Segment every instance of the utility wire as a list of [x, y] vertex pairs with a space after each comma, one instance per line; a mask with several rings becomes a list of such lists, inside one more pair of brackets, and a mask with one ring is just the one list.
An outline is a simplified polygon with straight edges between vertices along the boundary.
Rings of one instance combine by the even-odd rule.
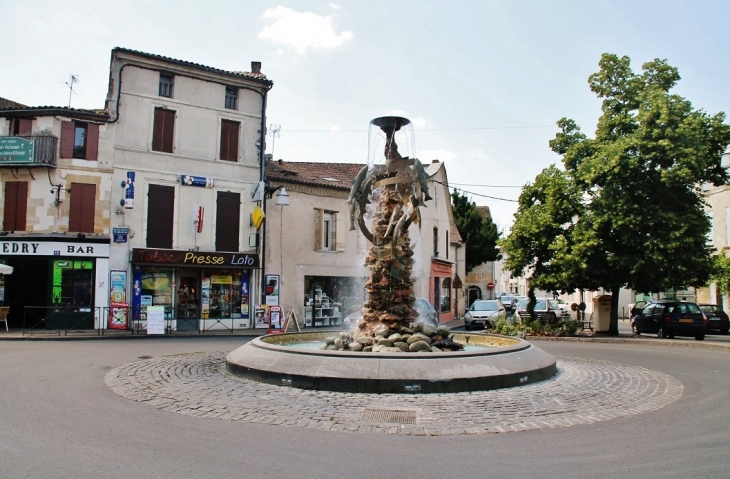
[[[414, 132], [426, 132], [449, 131], [475, 131], [492, 130], [515, 129], [526, 129], [549, 128], [557, 128], [557, 124], [551, 124], [549, 125], [512, 126], [481, 127], [459, 128], [428, 128], [420, 129], [414, 128]], [[284, 129], [282, 133], [365, 133], [369, 130], [356, 129], [358, 130], [294, 130]], [[595, 124], [581, 124], [578, 126], [586, 126], [593, 125]]]
[[456, 183], [452, 182], [449, 184], [453, 185], [466, 186], [486, 187], [495, 188], [523, 188], [523, 186], [515, 185], [496, 185], [476, 184], [472, 184]]
[[[469, 191], [454, 187], [454, 189], [463, 193], [495, 200], [518, 203], [518, 200], [503, 198], [487, 195], [477, 193]], [[450, 184], [434, 180], [434, 182], [440, 184], [445, 185], [448, 189]]]

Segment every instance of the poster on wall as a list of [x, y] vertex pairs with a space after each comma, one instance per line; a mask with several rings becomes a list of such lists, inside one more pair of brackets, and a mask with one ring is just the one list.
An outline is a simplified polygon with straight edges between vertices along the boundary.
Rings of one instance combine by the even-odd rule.
[[165, 310], [164, 306], [147, 306], [147, 335], [160, 334], [165, 334], [165, 329], [164, 325], [165, 319]]
[[255, 321], [254, 328], [269, 328], [268, 308], [267, 305], [256, 305], [255, 310]]
[[111, 301], [109, 311], [108, 327], [111, 329], [128, 329], [127, 322], [129, 308], [129, 304], [125, 302], [117, 302]]
[[279, 306], [279, 290], [280, 276], [267, 274], [265, 277], [265, 304], [271, 306]]
[[110, 302], [115, 303], [127, 303], [126, 293], [127, 271], [110, 271]]
[[271, 306], [269, 309], [269, 320], [270, 326], [268, 332], [269, 334], [278, 333], [284, 333], [284, 318], [282, 308], [279, 306]]

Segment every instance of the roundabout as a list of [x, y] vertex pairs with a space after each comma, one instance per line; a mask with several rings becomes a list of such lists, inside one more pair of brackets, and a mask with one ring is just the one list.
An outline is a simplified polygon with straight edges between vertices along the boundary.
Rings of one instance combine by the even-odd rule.
[[381, 394], [314, 391], [262, 383], [235, 376], [226, 370], [226, 353], [181, 354], [141, 360], [112, 369], [105, 376], [105, 384], [118, 395], [166, 411], [203, 418], [360, 433], [384, 433], [398, 435], [473, 435], [566, 427], [599, 422], [636, 415], [660, 409], [678, 400], [685, 388], [680, 381], [669, 375], [641, 367], [594, 359], [558, 357], [556, 376], [544, 381], [512, 388], [461, 393], [407, 394]]

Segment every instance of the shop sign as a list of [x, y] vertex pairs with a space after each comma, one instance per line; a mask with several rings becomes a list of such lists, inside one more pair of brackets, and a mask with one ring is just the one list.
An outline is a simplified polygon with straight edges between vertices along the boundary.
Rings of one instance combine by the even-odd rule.
[[133, 209], [134, 205], [134, 196], [135, 192], [134, 189], [135, 177], [136, 175], [134, 171], [128, 171], [127, 174], [127, 178], [125, 182], [125, 192], [124, 205], [125, 209]]
[[147, 306], [147, 335], [160, 334], [165, 334], [164, 316], [165, 314], [164, 306]]
[[113, 239], [113, 243], [126, 243], [128, 238], [129, 228], [127, 227], [112, 227]]
[[181, 175], [180, 180], [181, 185], [197, 187], [209, 188], [213, 188], [214, 184], [214, 180], [211, 178], [189, 175]]
[[0, 137], [0, 163], [34, 163], [34, 141], [18, 137]]
[[140, 263], [175, 266], [188, 266], [228, 268], [260, 268], [259, 254], [239, 253], [211, 252], [148, 249], [134, 248], [132, 254], [132, 263]]
[[109, 257], [110, 245], [101, 243], [86, 243], [80, 242], [76, 243], [66, 242], [44, 242], [22, 241], [0, 241], [0, 255], [56, 256], [73, 256], [96, 257]]
[[265, 215], [262, 208], [256, 205], [253, 210], [251, 217], [252, 222], [254, 227], [258, 230], [262, 224], [264, 219]]
[[279, 305], [279, 289], [280, 275], [268, 274], [265, 277], [265, 304], [272, 306]]
[[229, 285], [232, 284], [232, 276], [230, 275], [211, 275], [210, 280], [211, 278], [211, 284], [215, 285], [216, 284], [225, 284]]

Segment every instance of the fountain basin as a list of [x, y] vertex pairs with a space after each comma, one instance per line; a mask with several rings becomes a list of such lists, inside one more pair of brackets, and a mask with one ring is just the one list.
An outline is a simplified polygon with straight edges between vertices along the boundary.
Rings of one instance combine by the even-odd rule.
[[555, 357], [546, 353], [525, 340], [509, 337], [482, 333], [454, 334], [453, 341], [484, 346], [464, 351], [431, 353], [383, 353], [315, 350], [297, 348], [295, 343], [324, 339], [337, 333], [330, 331], [308, 333], [292, 333], [262, 336], [253, 340], [228, 354], [226, 358], [226, 367], [232, 374], [257, 381], [306, 389], [360, 393], [448, 393], [489, 390], [524, 385], [550, 378], [557, 372]]

